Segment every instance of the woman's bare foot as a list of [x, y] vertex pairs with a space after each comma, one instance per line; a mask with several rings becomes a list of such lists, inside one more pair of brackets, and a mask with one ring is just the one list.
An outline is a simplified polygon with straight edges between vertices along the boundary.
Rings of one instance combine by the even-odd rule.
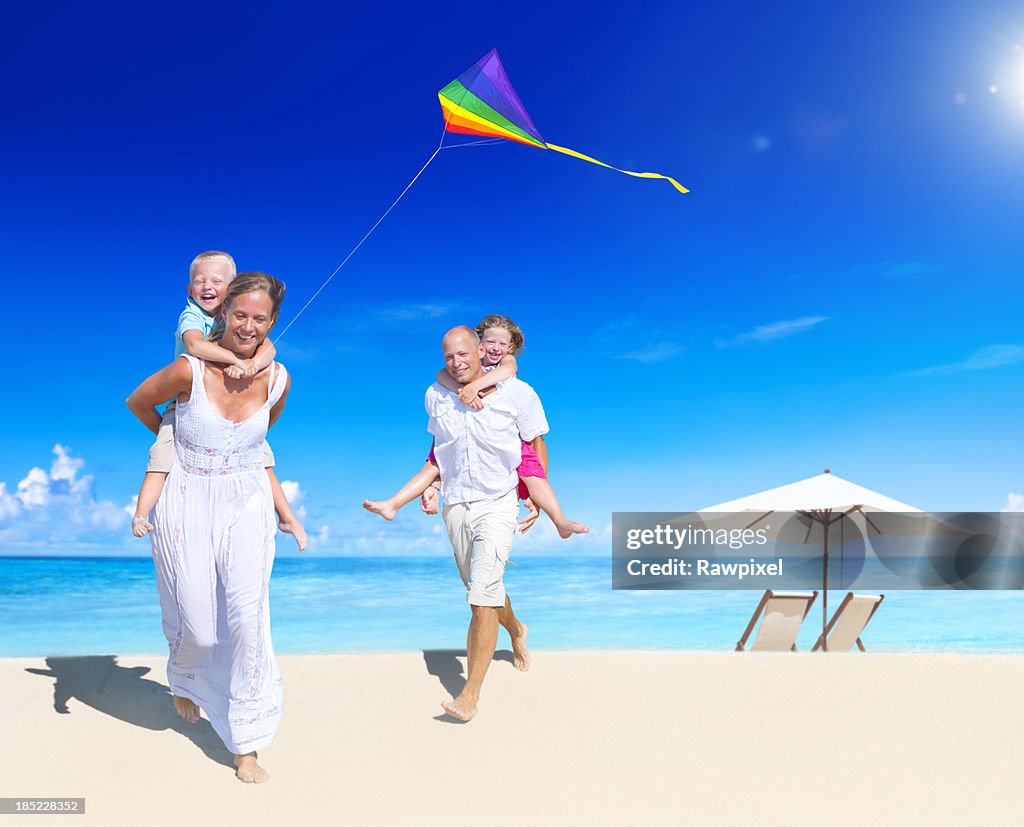
[[554, 524], [559, 535], [562, 539], [566, 539], [574, 534], [582, 534], [589, 533], [590, 529], [587, 525], [564, 519], [560, 522]]
[[200, 714], [200, 708], [190, 699], [184, 697], [172, 696], [175, 708], [179, 716], [184, 720], [190, 723], [195, 723], [199, 720]]
[[450, 701], [445, 701], [441, 704], [446, 713], [462, 721], [467, 722], [471, 720], [477, 713], [477, 708], [476, 703], [460, 694], [458, 697]]
[[391, 500], [379, 501], [374, 501], [364, 500], [363, 505], [364, 509], [377, 514], [389, 521], [393, 520], [397, 512]]
[[241, 781], [245, 783], [257, 784], [267, 782], [271, 776], [262, 766], [257, 763], [257, 753], [254, 752], [243, 755], [238, 755], [234, 756], [234, 763], [236, 767], [236, 777]]
[[153, 530], [153, 526], [152, 525], [145, 516], [136, 514], [133, 518], [131, 526], [133, 535], [138, 538], [141, 538]]
[[292, 522], [283, 521], [279, 522], [278, 527], [282, 532], [292, 534], [298, 546], [299, 552], [304, 552], [308, 544], [308, 537], [301, 523], [296, 520]]
[[514, 659], [514, 667], [520, 671], [525, 672], [529, 670], [531, 663], [530, 654], [526, 645], [526, 640], [528, 632], [528, 628], [526, 624], [519, 621], [520, 632], [518, 636], [512, 637], [512, 647]]

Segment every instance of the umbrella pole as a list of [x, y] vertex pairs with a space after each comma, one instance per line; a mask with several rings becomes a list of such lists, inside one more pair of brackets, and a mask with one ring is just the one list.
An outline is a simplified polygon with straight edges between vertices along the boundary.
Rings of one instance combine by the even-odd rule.
[[831, 512], [831, 508], [825, 511], [826, 516], [823, 522], [824, 539], [823, 575], [822, 598], [822, 648], [824, 652], [828, 652], [828, 642], [826, 637], [827, 619], [828, 561], [828, 537], [830, 525], [829, 517]]

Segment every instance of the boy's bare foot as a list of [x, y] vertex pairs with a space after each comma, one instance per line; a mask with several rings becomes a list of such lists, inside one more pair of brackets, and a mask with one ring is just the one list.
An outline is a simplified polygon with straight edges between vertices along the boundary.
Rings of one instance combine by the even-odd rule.
[[133, 517], [131, 526], [133, 535], [138, 538], [141, 538], [153, 530], [153, 526], [147, 519], [145, 516], [137, 514]]
[[562, 539], [566, 539], [574, 534], [582, 534], [589, 533], [590, 528], [586, 525], [569, 520], [564, 520], [555, 524], [558, 534]]
[[199, 720], [200, 714], [200, 708], [190, 699], [184, 697], [172, 696], [175, 708], [179, 716], [184, 720], [190, 723], [195, 723]]
[[364, 500], [363, 505], [364, 509], [377, 514], [389, 521], [393, 520], [397, 512], [390, 500], [380, 501], [374, 501]]
[[520, 634], [512, 638], [512, 647], [514, 659], [514, 667], [520, 671], [525, 672], [529, 670], [531, 663], [530, 655], [526, 645], [526, 640], [528, 632], [528, 626], [519, 620]]
[[308, 545], [308, 537], [302, 525], [297, 520], [293, 522], [280, 521], [277, 526], [282, 532], [292, 534], [298, 546], [299, 552], [304, 552]]
[[262, 766], [257, 763], [257, 753], [253, 752], [245, 755], [238, 755], [234, 756], [234, 763], [236, 767], [236, 776], [241, 782], [256, 784], [263, 783], [269, 780], [270, 775]]
[[450, 701], [445, 701], [441, 704], [446, 713], [462, 721], [467, 722], [473, 719], [477, 712], [477, 708], [476, 703], [460, 694], [458, 697]]

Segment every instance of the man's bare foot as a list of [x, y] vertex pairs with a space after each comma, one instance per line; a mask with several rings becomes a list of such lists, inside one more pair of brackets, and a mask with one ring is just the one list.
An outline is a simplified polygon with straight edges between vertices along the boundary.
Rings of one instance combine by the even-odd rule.
[[263, 783], [269, 780], [270, 775], [262, 766], [257, 763], [257, 753], [254, 752], [243, 755], [238, 755], [234, 756], [234, 763], [236, 767], [236, 777], [241, 781], [245, 783], [258, 784]]
[[520, 631], [519, 635], [512, 638], [512, 647], [514, 659], [514, 667], [520, 671], [525, 672], [529, 670], [531, 663], [530, 654], [526, 645], [526, 640], [528, 633], [528, 628], [526, 624], [520, 621], [519, 623]]
[[148, 521], [146, 517], [142, 515], [134, 515], [131, 526], [133, 535], [138, 538], [141, 538], [153, 530], [152, 524]]
[[282, 532], [292, 534], [298, 546], [299, 552], [304, 552], [308, 545], [308, 537], [302, 525], [297, 520], [293, 522], [280, 521], [278, 527]]
[[566, 539], [574, 534], [582, 534], [589, 533], [590, 528], [586, 525], [569, 520], [564, 520], [555, 524], [558, 534], [562, 539]]
[[195, 723], [199, 720], [200, 714], [200, 708], [190, 699], [184, 697], [172, 696], [175, 708], [179, 716], [184, 720], [190, 723]]
[[390, 500], [380, 501], [374, 501], [364, 500], [363, 505], [364, 509], [381, 516], [386, 520], [390, 521], [394, 519], [397, 511]]
[[477, 708], [476, 703], [460, 694], [458, 697], [450, 701], [445, 701], [441, 704], [446, 713], [462, 721], [467, 722], [472, 720], [477, 713]]

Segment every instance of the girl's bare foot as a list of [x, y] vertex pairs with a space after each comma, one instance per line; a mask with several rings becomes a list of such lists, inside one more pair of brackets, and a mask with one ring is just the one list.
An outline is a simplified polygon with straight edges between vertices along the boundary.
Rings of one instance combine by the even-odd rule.
[[308, 537], [302, 525], [297, 520], [293, 522], [280, 521], [278, 527], [282, 532], [292, 534], [298, 546], [299, 552], [304, 552], [308, 545]]
[[555, 524], [558, 534], [562, 539], [566, 539], [574, 534], [582, 534], [589, 533], [590, 529], [587, 525], [565, 519], [560, 522]]
[[374, 501], [364, 500], [363, 505], [364, 509], [377, 514], [389, 521], [393, 520], [397, 512], [391, 500], [379, 501]]
[[145, 516], [136, 514], [133, 518], [131, 526], [133, 535], [138, 538], [141, 538], [153, 530], [153, 526], [147, 519]]
[[184, 697], [172, 696], [175, 708], [179, 716], [184, 720], [190, 723], [195, 723], [199, 720], [200, 714], [200, 708], [190, 699]]
[[243, 755], [238, 755], [234, 756], [234, 763], [236, 767], [236, 776], [241, 782], [256, 784], [263, 783], [269, 780], [270, 775], [262, 766], [257, 763], [257, 753], [254, 752]]

